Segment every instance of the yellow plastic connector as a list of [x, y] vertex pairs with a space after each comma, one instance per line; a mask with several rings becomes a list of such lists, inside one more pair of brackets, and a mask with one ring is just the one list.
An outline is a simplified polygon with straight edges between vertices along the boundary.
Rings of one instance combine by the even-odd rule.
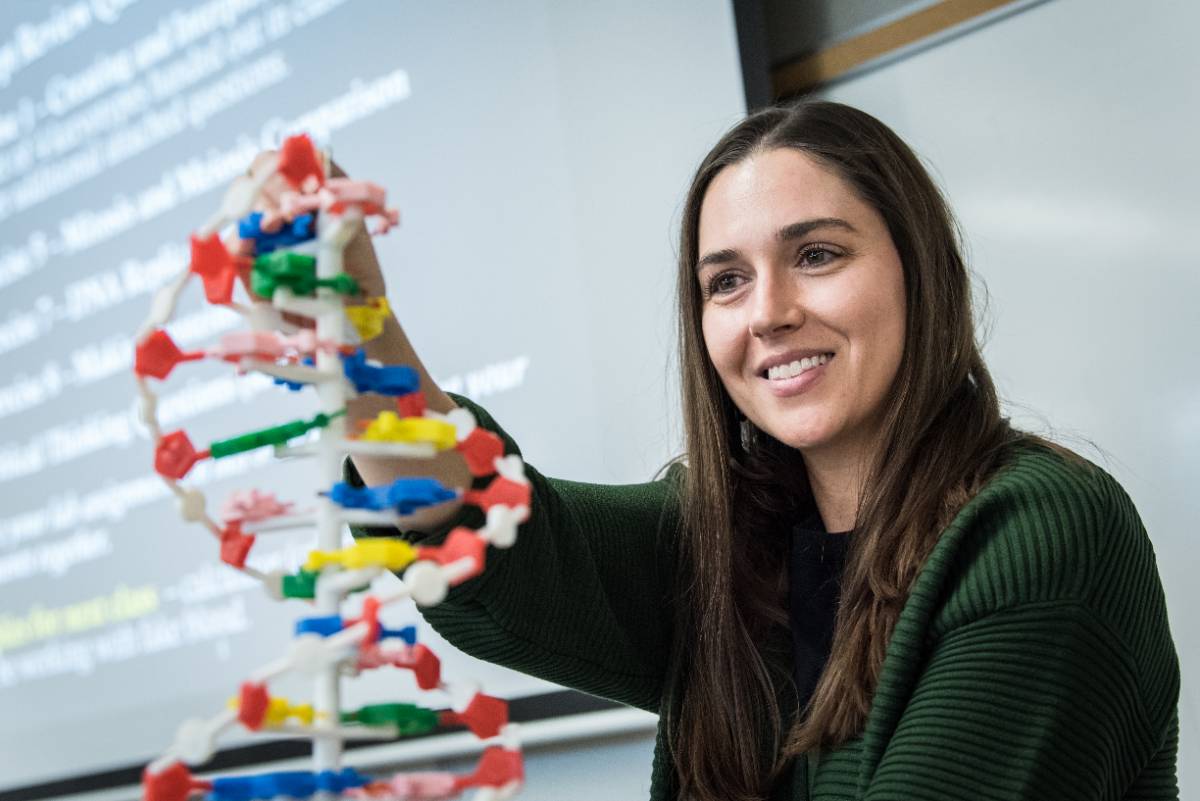
[[380, 567], [393, 571], [403, 570], [417, 558], [416, 549], [408, 543], [401, 540], [386, 538], [361, 538], [354, 545], [334, 551], [311, 551], [304, 566], [305, 570], [316, 571], [332, 564], [337, 564], [347, 569], [358, 569], [370, 567]]
[[[280, 726], [290, 720], [306, 725], [312, 725], [315, 717], [313, 705], [309, 704], [292, 704], [287, 698], [271, 696], [262, 725], [270, 728]], [[238, 709], [240, 701], [238, 697], [234, 697], [229, 700], [227, 706], [232, 709]]]
[[386, 317], [391, 311], [386, 297], [371, 298], [367, 305], [348, 306], [344, 310], [347, 318], [354, 326], [362, 341], [368, 341], [381, 335]]
[[453, 424], [440, 420], [418, 417], [400, 417], [396, 412], [382, 411], [368, 426], [360, 438], [364, 440], [409, 443], [429, 443], [434, 445], [436, 449], [441, 451], [453, 449], [457, 445], [456, 430]]

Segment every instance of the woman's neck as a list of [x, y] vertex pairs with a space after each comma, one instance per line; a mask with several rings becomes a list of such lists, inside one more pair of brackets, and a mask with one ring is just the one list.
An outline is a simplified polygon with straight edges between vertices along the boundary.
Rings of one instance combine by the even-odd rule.
[[865, 461], [857, 450], [844, 449], [836, 451], [803, 452], [809, 482], [816, 506], [827, 531], [832, 532], [848, 532], [855, 528], [858, 505], [865, 479]]

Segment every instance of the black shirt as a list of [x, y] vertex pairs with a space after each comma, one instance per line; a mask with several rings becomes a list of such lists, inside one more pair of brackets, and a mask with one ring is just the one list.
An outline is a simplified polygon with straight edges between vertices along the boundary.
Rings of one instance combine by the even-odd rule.
[[793, 529], [791, 546], [789, 587], [790, 625], [793, 637], [794, 674], [801, 710], [807, 704], [830, 653], [835, 613], [840, 593], [840, 581], [850, 533], [827, 533], [820, 517], [815, 511]]

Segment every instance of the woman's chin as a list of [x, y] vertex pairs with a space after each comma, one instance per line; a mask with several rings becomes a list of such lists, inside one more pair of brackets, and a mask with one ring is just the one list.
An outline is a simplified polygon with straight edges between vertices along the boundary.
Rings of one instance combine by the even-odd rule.
[[820, 448], [828, 443], [830, 439], [829, 432], [822, 428], [816, 429], [809, 427], [777, 427], [774, 431], [769, 428], [762, 429], [785, 445], [802, 451]]

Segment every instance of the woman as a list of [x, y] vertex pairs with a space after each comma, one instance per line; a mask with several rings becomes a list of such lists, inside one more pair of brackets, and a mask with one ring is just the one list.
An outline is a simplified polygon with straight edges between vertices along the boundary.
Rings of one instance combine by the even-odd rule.
[[[812, 102], [755, 113], [731, 130], [705, 158], [691, 186], [682, 222], [678, 293], [686, 455], [658, 481], [620, 488], [549, 479], [530, 468], [535, 507], [513, 550], [492, 554], [487, 571], [425, 615], [462, 650], [547, 679], [660, 713], [651, 798], [1067, 799], [1174, 798], [1179, 674], [1152, 548], [1130, 500], [1109, 475], [1066, 450], [1008, 427], [974, 337], [969, 284], [948, 208], [916, 157], [890, 130], [869, 115], [838, 104]], [[397, 323], [392, 321], [371, 356], [420, 365]], [[406, 536], [427, 543], [478, 513], [446, 509]], [[500, 430], [482, 408], [439, 391], [422, 369], [427, 402], [438, 411], [465, 404], [492, 430]], [[354, 458], [367, 484], [389, 481], [407, 466]], [[347, 262], [381, 287], [377, 264], [365, 241]], [[449, 459], [431, 466], [443, 480], [466, 483], [466, 473]], [[366, 418], [384, 402], [363, 398], [351, 414]]]

